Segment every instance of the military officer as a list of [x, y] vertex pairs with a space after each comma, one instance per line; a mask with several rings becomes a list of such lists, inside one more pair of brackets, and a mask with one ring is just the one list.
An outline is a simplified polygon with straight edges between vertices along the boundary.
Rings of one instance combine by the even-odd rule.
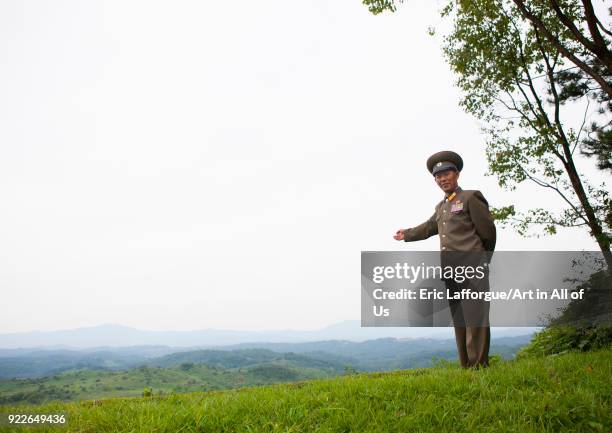
[[[428, 158], [427, 167], [444, 193], [444, 199], [436, 205], [434, 214], [425, 222], [412, 228], [398, 230], [393, 239], [409, 242], [422, 240], [438, 234], [444, 261], [444, 253], [448, 252], [447, 257], [457, 253], [452, 252], [483, 252], [482, 255], [492, 254], [496, 241], [496, 229], [489, 211], [488, 204], [481, 192], [476, 190], [463, 190], [458, 185], [459, 175], [463, 167], [463, 161], [460, 155], [451, 151], [441, 151]], [[450, 301], [458, 353], [462, 368], [487, 366], [490, 341], [490, 329], [488, 320], [489, 304], [484, 302], [462, 301], [458, 302]], [[446, 280], [446, 287], [451, 291], [460, 291], [463, 287], [452, 280]], [[480, 290], [488, 290], [488, 274], [486, 280], [481, 282]], [[470, 308], [468, 322], [464, 316], [463, 310]], [[478, 322], [473, 320], [474, 315], [479, 317]], [[468, 286], [472, 283], [466, 280]]]

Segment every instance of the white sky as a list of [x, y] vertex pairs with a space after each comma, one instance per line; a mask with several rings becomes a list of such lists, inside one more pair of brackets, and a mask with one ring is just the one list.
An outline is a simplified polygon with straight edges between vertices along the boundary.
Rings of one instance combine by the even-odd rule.
[[[493, 178], [485, 177], [484, 138], [476, 121], [458, 108], [459, 92], [453, 86], [454, 77], [442, 58], [440, 37], [427, 36], [427, 25], [439, 25], [438, 2], [410, 0], [397, 13], [373, 17], [358, 0], [178, 1], [1, 1], [0, 5], [0, 247], [0, 332], [48, 330], [114, 323], [146, 329], [311, 329], [360, 316], [360, 250], [438, 250], [438, 237], [414, 244], [398, 243], [391, 238], [396, 230], [424, 222], [442, 195], [425, 168], [425, 159], [436, 150], [451, 149], [462, 154], [466, 164], [459, 183], [466, 189], [480, 189], [493, 207], [506, 204], [558, 206], [559, 200], [529, 185], [512, 194], [502, 191]], [[554, 237], [526, 239], [500, 229], [497, 250], [560, 250], [597, 249], [584, 230], [565, 231]], [[597, 175], [590, 160], [583, 165]]]

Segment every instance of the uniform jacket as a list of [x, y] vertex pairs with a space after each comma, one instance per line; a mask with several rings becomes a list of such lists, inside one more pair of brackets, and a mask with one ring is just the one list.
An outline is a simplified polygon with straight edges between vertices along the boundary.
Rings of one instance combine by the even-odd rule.
[[404, 230], [404, 240], [408, 242], [422, 240], [438, 234], [440, 238], [440, 250], [445, 251], [494, 251], [496, 240], [496, 229], [488, 207], [488, 203], [480, 191], [476, 190], [464, 190], [457, 188], [455, 197], [449, 202], [446, 198], [436, 205], [434, 214], [425, 222], [415, 227]]

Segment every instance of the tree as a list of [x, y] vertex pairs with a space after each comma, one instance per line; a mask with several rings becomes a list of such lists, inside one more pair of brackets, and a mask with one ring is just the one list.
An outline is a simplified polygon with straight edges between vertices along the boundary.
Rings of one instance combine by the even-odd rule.
[[[561, 101], [589, 97], [596, 101], [602, 115], [612, 113], [612, 57], [611, 42], [612, 32], [597, 15], [595, 8], [590, 0], [533, 0], [512, 0], [523, 19], [528, 22], [541, 33], [542, 37], [555, 46], [561, 55], [576, 66], [558, 72], [557, 83], [561, 88]], [[596, 158], [597, 167], [602, 170], [612, 170], [612, 121], [604, 119], [602, 124], [595, 120], [583, 130], [587, 136], [581, 141], [580, 150], [583, 155]], [[397, 8], [395, 0], [362, 0], [374, 15], [387, 11], [394, 12]], [[550, 16], [556, 18], [556, 24], [551, 26]], [[470, 1], [462, 1], [457, 3], [467, 5]], [[612, 6], [608, 11], [612, 17]], [[401, 4], [403, 0], [396, 0]]]
[[[609, 48], [610, 42], [606, 36], [612, 36], [612, 32], [608, 30], [598, 18], [590, 0], [581, 0], [582, 8], [573, 0], [540, 0], [534, 1], [512, 0], [522, 15], [526, 19], [558, 50], [561, 55], [573, 63], [596, 81], [607, 95], [608, 99], [612, 98], [612, 85], [609, 80], [612, 76], [612, 53]], [[546, 9], [554, 11], [554, 15], [563, 26], [565, 37], [559, 37], [552, 27], [547, 24], [544, 16]], [[577, 22], [584, 24], [590, 34], [590, 39], [585, 32]]]
[[[605, 26], [598, 17], [590, 0], [581, 0], [580, 4], [574, 0], [512, 0], [523, 18], [527, 20], [540, 31], [544, 38], [558, 49], [561, 55], [570, 61], [599, 84], [601, 90], [607, 94], [608, 101], [612, 96], [612, 53], [609, 39], [612, 35], [612, 31]], [[386, 10], [396, 12], [396, 0], [362, 0], [372, 13], [378, 14]], [[563, 34], [559, 35], [555, 26], [550, 26], [544, 15], [550, 15], [551, 10], [562, 25]], [[464, 5], [470, 1], [460, 1]], [[612, 15], [612, 7], [608, 10]], [[397, 0], [401, 4], [404, 0]]]
[[[518, 0], [450, 0], [442, 11], [442, 15], [453, 20], [453, 30], [444, 39], [444, 53], [452, 69], [458, 76], [457, 84], [464, 91], [460, 106], [483, 122], [487, 138], [487, 156], [490, 174], [496, 175], [500, 186], [513, 190], [523, 181], [529, 181], [556, 194], [565, 206], [557, 214], [541, 207], [520, 213], [512, 205], [494, 210], [495, 217], [504, 224], [511, 224], [524, 236], [533, 225], [543, 226], [545, 233], [554, 234], [558, 227], [587, 227], [611, 266], [612, 262], [610, 251], [612, 223], [612, 201], [605, 185], [592, 186], [578, 170], [575, 163], [575, 150], [583, 138], [587, 116], [599, 113], [605, 114], [612, 109], [605, 87], [593, 86], [594, 78], [585, 79], [585, 71], [577, 72], [575, 66], [568, 67], [568, 61], [559, 45], [564, 44], [576, 52], [580, 51], [572, 39], [575, 35], [544, 0], [531, 2], [538, 7], [534, 12], [541, 24], [537, 24], [527, 18], [516, 4]], [[584, 119], [573, 127], [563, 115], [565, 110], [580, 104], [584, 106]], [[563, 6], [570, 21], [575, 22], [586, 15], [576, 2], [566, 1]], [[373, 13], [396, 9], [393, 1], [363, 0]], [[594, 53], [589, 63], [607, 74], [606, 54], [601, 53], [602, 61]], [[600, 138], [610, 137], [610, 121], [604, 126], [594, 125]], [[603, 141], [588, 137], [594, 144], [589, 150], [597, 154]], [[557, 40], [553, 41], [542, 32], [542, 26]]]
[[[580, 5], [577, 1], [559, 0], [543, 0], [527, 2], [523, 0], [512, 0], [522, 16], [538, 29], [546, 40], [557, 48], [562, 56], [576, 66], [558, 76], [558, 83], [563, 88], [562, 95], [568, 98], [577, 98], [592, 95], [602, 106], [602, 112], [612, 112], [612, 53], [610, 49], [612, 32], [598, 19], [591, 0], [581, 0]], [[608, 121], [601, 124], [594, 122], [587, 129], [588, 137], [582, 141], [581, 152], [585, 155], [597, 158], [597, 166], [603, 170], [612, 170], [612, 123]], [[562, 37], [558, 36], [542, 17], [546, 11], [554, 10], [554, 15], [562, 25]], [[600, 90], [596, 91], [590, 85], [594, 79]], [[612, 16], [612, 7], [608, 11]]]

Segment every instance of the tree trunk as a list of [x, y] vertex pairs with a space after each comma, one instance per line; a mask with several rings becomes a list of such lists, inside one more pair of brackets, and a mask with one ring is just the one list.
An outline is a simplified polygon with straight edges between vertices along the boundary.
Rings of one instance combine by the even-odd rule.
[[610, 241], [607, 239], [600, 222], [597, 218], [575, 167], [571, 153], [568, 146], [564, 143], [563, 147], [565, 155], [567, 159], [564, 163], [565, 168], [573, 188], [577, 195], [588, 221], [588, 225], [591, 230], [591, 234], [595, 239], [599, 247], [603, 254], [607, 264], [608, 269], [612, 269], [612, 253], [610, 247]]

